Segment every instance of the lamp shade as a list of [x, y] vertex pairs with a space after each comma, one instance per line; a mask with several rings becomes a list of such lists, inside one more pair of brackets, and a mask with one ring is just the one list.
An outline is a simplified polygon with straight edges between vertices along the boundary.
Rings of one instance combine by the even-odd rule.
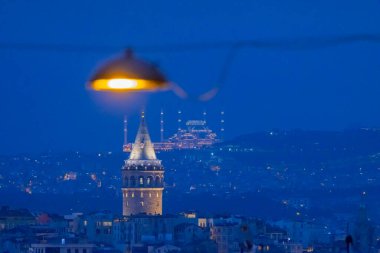
[[107, 62], [98, 68], [87, 83], [88, 88], [97, 91], [112, 91], [119, 92], [142, 91], [154, 91], [164, 89], [168, 87], [168, 83], [165, 77], [155, 65], [135, 57], [131, 49], [127, 49], [124, 54]]

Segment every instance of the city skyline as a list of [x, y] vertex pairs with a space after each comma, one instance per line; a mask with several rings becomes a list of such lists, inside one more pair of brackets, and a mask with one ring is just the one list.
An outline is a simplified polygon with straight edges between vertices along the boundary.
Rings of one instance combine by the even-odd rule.
[[140, 1], [111, 0], [56, 1], [40, 0], [0, 0], [0, 119], [0, 253], [336, 253], [380, 253], [380, 28], [380, 0], [322, 0], [318, 1], [282, 0], [194, 0]]

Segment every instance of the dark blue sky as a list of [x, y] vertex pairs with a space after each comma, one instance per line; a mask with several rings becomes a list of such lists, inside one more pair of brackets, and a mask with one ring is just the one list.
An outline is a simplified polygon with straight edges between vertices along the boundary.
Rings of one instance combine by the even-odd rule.
[[[380, 0], [361, 1], [353, 0], [331, 1], [271, 0], [207, 1], [203, 0], [135, 1], [97, 1], [0, 0], [0, 42], [17, 43], [89, 45], [94, 46], [113, 46], [121, 49], [126, 46], [141, 46], [196, 43], [208, 43], [257, 39], [263, 40], [329, 36], [363, 33], [380, 34]], [[170, 92], [153, 94], [145, 99], [150, 130], [154, 139], [158, 139], [158, 117], [161, 106], [167, 113], [167, 127], [169, 132], [177, 127], [175, 110], [182, 108], [186, 118], [199, 117], [203, 109], [207, 109], [212, 119], [217, 119], [219, 110], [224, 109], [226, 113], [226, 135], [231, 138], [237, 135], [258, 130], [299, 128], [306, 129], [342, 129], [354, 126], [380, 126], [380, 44], [365, 42], [361, 42], [320, 49], [288, 51], [250, 48], [240, 50], [233, 61], [223, 89], [215, 99], [207, 103], [199, 103], [181, 100]], [[27, 152], [74, 150], [87, 151], [99, 151], [118, 150], [122, 143], [122, 113], [121, 104], [110, 105], [99, 101], [104, 99], [85, 90], [84, 83], [97, 64], [117, 51], [108, 53], [71, 52], [35, 50], [21, 50], [0, 48], [0, 66], [2, 77], [0, 81], [0, 154]], [[193, 93], [203, 91], [215, 84], [227, 54], [227, 49], [220, 48], [200, 51], [163, 53], [140, 53], [139, 55], [157, 63], [169, 78]], [[132, 97], [123, 108], [138, 104], [131, 109], [126, 109], [131, 117], [130, 138], [134, 137], [137, 124], [137, 108], [143, 104], [140, 97]]]

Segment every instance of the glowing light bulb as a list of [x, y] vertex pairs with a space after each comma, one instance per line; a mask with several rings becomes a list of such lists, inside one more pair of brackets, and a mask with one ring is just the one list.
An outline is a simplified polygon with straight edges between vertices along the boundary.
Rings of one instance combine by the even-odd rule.
[[110, 79], [108, 82], [108, 84], [109, 88], [114, 89], [127, 89], [136, 88], [137, 86], [137, 80], [127, 79]]

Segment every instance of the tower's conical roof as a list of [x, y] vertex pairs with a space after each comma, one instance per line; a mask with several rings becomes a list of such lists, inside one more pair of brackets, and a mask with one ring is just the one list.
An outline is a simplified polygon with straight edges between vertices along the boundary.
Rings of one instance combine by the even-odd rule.
[[149, 134], [145, 121], [144, 113], [142, 113], [141, 120], [137, 135], [130, 155], [129, 160], [157, 160], [156, 155]]

